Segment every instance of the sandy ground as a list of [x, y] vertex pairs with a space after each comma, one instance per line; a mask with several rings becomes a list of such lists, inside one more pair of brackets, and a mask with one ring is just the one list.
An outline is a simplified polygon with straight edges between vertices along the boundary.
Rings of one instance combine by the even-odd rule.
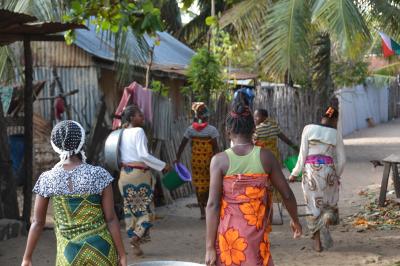
[[[394, 265], [400, 266], [400, 231], [373, 231], [359, 232], [350, 225], [342, 223], [334, 228], [332, 234], [335, 241], [335, 246], [329, 250], [318, 254], [311, 249], [311, 240], [305, 236], [298, 240], [292, 240], [288, 225], [289, 221], [288, 215], [284, 212], [284, 225], [274, 225], [270, 238], [272, 254], [275, 264], [292, 266], [299, 265]], [[364, 199], [359, 196], [358, 192], [363, 189], [378, 190], [383, 171], [382, 167], [373, 168], [369, 160], [380, 160], [393, 153], [400, 151], [400, 119], [386, 124], [356, 132], [345, 138], [345, 142], [348, 161], [342, 180], [341, 198], [339, 203], [341, 218], [359, 211]], [[155, 226], [151, 233], [152, 241], [142, 246], [146, 256], [139, 258], [134, 257], [125, 238], [125, 242], [128, 252], [129, 263], [152, 260], [178, 260], [202, 263], [204, 261], [205, 223], [199, 219], [199, 211], [185, 206], [196, 201], [194, 197], [177, 200], [174, 204], [157, 209], [157, 215], [163, 217], [155, 222]], [[33, 259], [34, 265], [54, 265], [56, 248], [54, 233], [52, 230], [45, 230], [40, 240]], [[0, 242], [0, 265], [19, 265], [26, 241], [25, 236], [16, 239]], [[291, 184], [299, 203], [303, 202], [300, 184]], [[299, 212], [304, 214], [305, 210], [300, 208]]]

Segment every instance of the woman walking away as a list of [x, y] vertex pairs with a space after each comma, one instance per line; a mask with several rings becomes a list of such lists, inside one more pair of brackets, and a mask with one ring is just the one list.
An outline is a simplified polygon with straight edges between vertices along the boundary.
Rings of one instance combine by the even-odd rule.
[[201, 102], [194, 102], [191, 109], [195, 112], [194, 121], [191, 126], [188, 127], [185, 132], [177, 153], [176, 161], [179, 162], [183, 151], [189, 140], [191, 140], [192, 150], [192, 173], [193, 183], [196, 189], [196, 194], [201, 213], [201, 219], [205, 219], [205, 208], [207, 204], [209, 190], [210, 178], [209, 169], [212, 156], [218, 152], [218, 147], [217, 140], [219, 134], [216, 128], [208, 124], [209, 111], [206, 105]]
[[211, 174], [210, 195], [207, 207], [206, 264], [210, 266], [238, 266], [269, 266], [274, 265], [270, 252], [269, 233], [271, 229], [271, 220], [270, 213], [272, 201], [268, 185], [270, 182], [281, 194], [286, 207], [292, 219], [290, 224], [294, 234], [294, 238], [298, 238], [302, 233], [302, 228], [298, 220], [296, 200], [282, 172], [279, 164], [270, 151], [253, 145], [252, 137], [255, 127], [252, 115], [248, 107], [240, 103], [235, 103], [233, 109], [228, 115], [226, 122], [227, 129], [233, 143], [233, 147], [214, 156], [211, 163]]
[[32, 265], [32, 254], [45, 224], [49, 199], [51, 199], [54, 210], [55, 230], [57, 242], [57, 250], [56, 265], [62, 266], [71, 265], [127, 265], [125, 252], [120, 233], [119, 222], [114, 211], [113, 193], [111, 183], [113, 179], [107, 171], [100, 167], [90, 165], [85, 163], [85, 156], [82, 148], [85, 140], [85, 132], [81, 125], [74, 121], [68, 120], [58, 123], [53, 129], [51, 135], [51, 143], [55, 151], [60, 154], [60, 162], [50, 170], [41, 174], [33, 190], [37, 194], [35, 202], [34, 214], [22, 263], [23, 266]]
[[[312, 216], [308, 221], [308, 226], [314, 240], [314, 249], [319, 252], [324, 248], [328, 248], [332, 246], [333, 242], [328, 229], [329, 225], [335, 225], [339, 222], [338, 212], [338, 208], [340, 177], [343, 171], [345, 162], [345, 157], [344, 146], [341, 134], [337, 129], [338, 115], [338, 111], [333, 107], [329, 107], [323, 115], [320, 125], [308, 125], [303, 129], [299, 158], [296, 166], [293, 170], [289, 179], [293, 182], [303, 171], [302, 180], [302, 186], [307, 207]], [[322, 232], [322, 245], [320, 234]]]
[[123, 132], [120, 147], [120, 151], [122, 166], [118, 183], [119, 189], [124, 201], [124, 214], [127, 234], [130, 240], [135, 256], [144, 254], [140, 247], [140, 243], [144, 242], [149, 240], [149, 230], [152, 226], [151, 219], [151, 206], [153, 199], [153, 190], [155, 182], [150, 172], [150, 168], [160, 171], [165, 172], [169, 170], [169, 166], [164, 162], [151, 155], [148, 151], [148, 143], [147, 138], [143, 129], [144, 121], [144, 116], [140, 109], [135, 105], [128, 105], [123, 113], [124, 125], [126, 127]]
[[256, 145], [265, 148], [269, 149], [274, 155], [277, 160], [280, 161], [280, 155], [278, 147], [278, 138], [285, 142], [285, 143], [298, 152], [299, 150], [297, 146], [284, 134], [282, 132], [275, 120], [271, 119], [268, 115], [268, 111], [264, 109], [257, 109], [254, 113], [254, 117], [256, 128], [253, 138]]

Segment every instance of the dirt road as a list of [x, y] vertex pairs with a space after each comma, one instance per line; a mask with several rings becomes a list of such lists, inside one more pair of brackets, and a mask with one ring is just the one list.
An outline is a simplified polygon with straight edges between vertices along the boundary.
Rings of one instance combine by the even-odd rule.
[[[400, 265], [400, 230], [384, 231], [369, 231], [359, 232], [350, 225], [342, 224], [334, 228], [332, 233], [335, 243], [334, 247], [327, 251], [317, 254], [311, 248], [311, 240], [305, 236], [298, 240], [292, 240], [288, 224], [288, 215], [284, 213], [284, 225], [275, 225], [271, 234], [271, 244], [272, 256], [277, 266], [315, 265]], [[346, 137], [345, 142], [348, 161], [342, 180], [341, 197], [339, 204], [341, 218], [359, 211], [364, 199], [357, 194], [360, 190], [368, 188], [376, 191], [379, 187], [383, 169], [382, 167], [373, 168], [369, 160], [379, 160], [395, 152], [400, 152], [400, 120], [363, 130]], [[190, 203], [195, 203], [195, 197], [178, 200], [172, 205], [157, 209], [157, 215], [164, 217], [156, 221], [152, 236], [152, 242], [145, 244], [143, 248], [146, 255], [141, 258], [133, 258], [126, 240], [125, 244], [129, 251], [129, 263], [147, 260], [178, 260], [196, 262], [203, 262], [205, 237], [205, 222], [200, 220], [198, 210], [185, 207]], [[54, 265], [56, 248], [54, 232], [50, 230], [44, 232], [34, 255], [34, 265]], [[0, 265], [19, 265], [25, 244], [26, 238], [22, 237], [16, 239], [0, 242]], [[303, 202], [300, 184], [293, 184], [292, 187], [299, 202]], [[301, 208], [299, 212], [305, 212]], [[306, 221], [302, 220], [303, 225]]]

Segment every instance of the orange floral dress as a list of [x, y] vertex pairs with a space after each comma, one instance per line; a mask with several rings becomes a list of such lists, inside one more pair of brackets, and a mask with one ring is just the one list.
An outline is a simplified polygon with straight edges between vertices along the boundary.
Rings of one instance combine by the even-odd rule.
[[273, 265], [272, 259], [270, 253], [269, 233], [271, 230], [269, 215], [271, 209], [272, 203], [271, 193], [266, 185], [268, 180], [268, 174], [235, 174], [237, 175], [225, 176], [223, 182], [223, 193], [221, 205], [220, 218], [216, 243], [217, 257], [217, 266], [269, 266]]

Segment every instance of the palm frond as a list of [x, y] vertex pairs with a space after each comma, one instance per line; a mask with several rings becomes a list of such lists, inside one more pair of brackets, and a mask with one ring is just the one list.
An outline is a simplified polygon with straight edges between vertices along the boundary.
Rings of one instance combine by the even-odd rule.
[[201, 44], [206, 38], [209, 27], [205, 24], [205, 20], [209, 15], [210, 10], [206, 10], [202, 12], [188, 23], [182, 27], [177, 36], [178, 36], [179, 39], [187, 44], [192, 47], [200, 46]]
[[400, 19], [399, 21], [400, 14], [400, 10], [399, 1], [391, 1], [383, 0], [385, 1], [377, 1], [369, 0], [369, 8], [363, 10], [363, 14], [370, 23], [375, 25], [375, 29], [378, 30], [383, 31], [387, 33], [396, 38], [400, 38]]
[[340, 49], [349, 56], [354, 57], [359, 56], [363, 51], [362, 46], [370, 42], [370, 33], [366, 23], [362, 15], [357, 7], [352, 0], [317, 0], [314, 5], [312, 18], [314, 23], [317, 23], [330, 33], [333, 38], [340, 44]]
[[386, 66], [379, 68], [373, 71], [373, 74], [377, 75], [388, 76], [397, 76], [400, 72], [400, 62], [396, 62], [391, 64], [390, 64]]
[[115, 57], [117, 76], [117, 84], [120, 86], [124, 86], [133, 79], [135, 73], [143, 71], [143, 68], [137, 66], [142, 66], [146, 64], [148, 59], [148, 53], [150, 48], [144, 37], [142, 35], [136, 34], [132, 31], [124, 31], [120, 30], [117, 34], [113, 35], [113, 37], [115, 44]]
[[307, 62], [305, 58], [309, 53], [310, 50], [309, 35], [311, 15], [307, 0], [284, 0], [275, 3], [271, 6], [266, 18], [265, 25], [261, 28], [259, 60], [260, 65], [268, 75], [273, 77], [281, 81], [285, 77], [285, 73], [296, 81], [296, 79], [305, 76], [305, 71], [304, 63]]
[[237, 34], [239, 40], [248, 42], [249, 40], [254, 39], [254, 37], [258, 35], [258, 30], [263, 23], [267, 13], [268, 8], [271, 4], [271, 1], [261, 0], [255, 0], [251, 1], [243, 1], [235, 5], [230, 9], [224, 13], [220, 19], [219, 23], [221, 28], [224, 28], [232, 24]]
[[165, 30], [173, 35], [174, 35], [179, 32], [179, 31], [182, 27], [182, 25], [180, 9], [176, 0], [163, 0], [159, 8], [160, 8], [161, 14], [161, 18], [164, 24], [165, 28]]

